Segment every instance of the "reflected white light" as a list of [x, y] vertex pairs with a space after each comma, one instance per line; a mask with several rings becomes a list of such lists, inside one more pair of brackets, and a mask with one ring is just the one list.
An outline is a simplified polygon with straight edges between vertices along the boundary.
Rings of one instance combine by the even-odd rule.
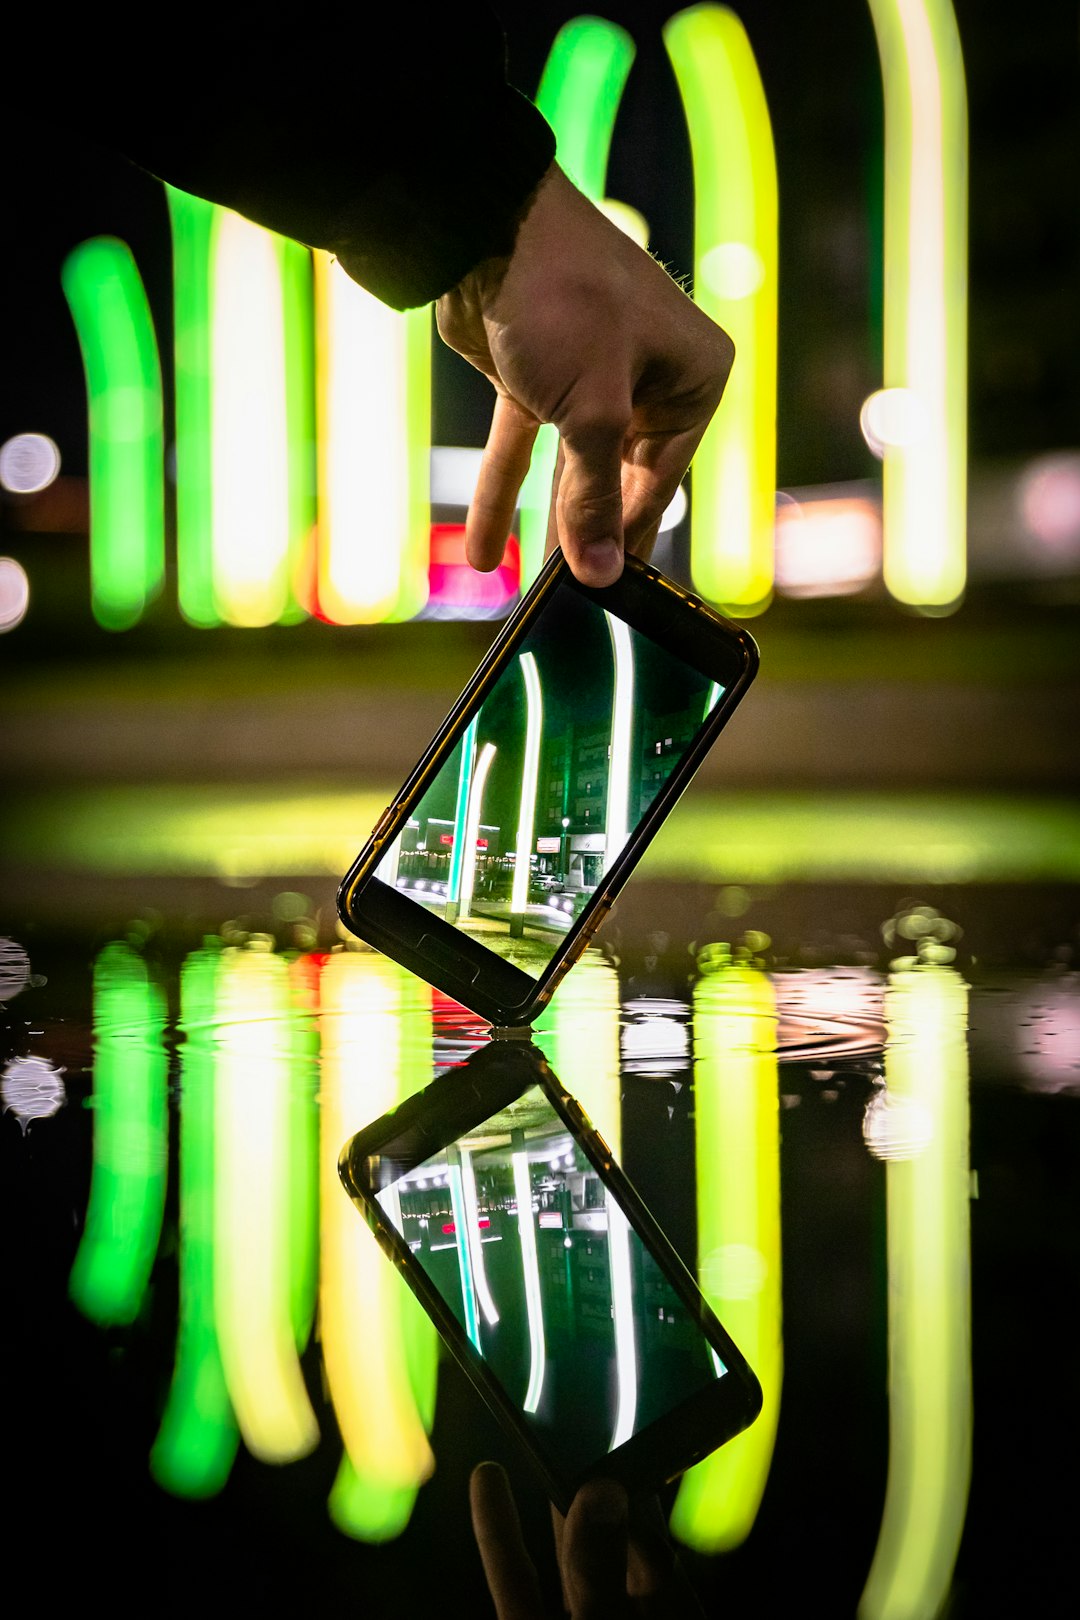
[[490, 1290], [480, 1234], [480, 1220], [474, 1170], [471, 1153], [467, 1148], [460, 1148], [461, 1187], [472, 1272], [477, 1298], [489, 1326], [497, 1325], [500, 1318]]
[[496, 751], [495, 744], [487, 742], [480, 753], [473, 776], [469, 796], [461, 874], [459, 919], [468, 920], [475, 882], [477, 843], [483, 794], [488, 772]]
[[66, 1102], [66, 1093], [60, 1071], [43, 1058], [32, 1056], [13, 1058], [0, 1074], [0, 1099], [4, 1111], [13, 1113], [24, 1133], [30, 1121], [52, 1117]]
[[449, 1186], [454, 1234], [454, 1245], [457, 1251], [466, 1332], [470, 1341], [478, 1351], [482, 1350], [476, 1306], [476, 1293], [473, 1270], [473, 1246], [470, 1240], [469, 1219], [465, 1204], [460, 1163], [451, 1163], [449, 1167]]
[[881, 1161], [914, 1159], [926, 1149], [933, 1137], [933, 1118], [925, 1106], [911, 1098], [891, 1096], [887, 1090], [881, 1090], [869, 1100], [863, 1119], [863, 1138], [870, 1152]]
[[614, 674], [604, 861], [605, 872], [609, 871], [621, 853], [627, 840], [630, 822], [630, 772], [634, 695], [634, 657], [630, 631], [625, 621], [605, 612], [612, 643]]
[[628, 1222], [622, 1210], [609, 1193], [605, 1192], [608, 1223], [609, 1261], [616, 1354], [617, 1394], [617, 1415], [609, 1450], [615, 1450], [629, 1439], [635, 1430], [638, 1380]]
[[13, 493], [26, 494], [36, 493], [48, 487], [58, 476], [61, 464], [60, 452], [54, 441], [45, 434], [30, 432], [13, 436], [0, 447], [0, 486]]
[[0, 1002], [14, 998], [29, 985], [31, 974], [31, 965], [29, 957], [21, 945], [9, 938], [0, 936]]
[[[512, 1153], [512, 1159], [519, 1237], [521, 1247], [530, 1347], [530, 1375], [523, 1406], [524, 1412], [535, 1413], [539, 1406], [546, 1369], [546, 1351], [535, 1227], [532, 1210], [532, 1193], [527, 1153], [522, 1149]], [[514, 1136], [523, 1140], [521, 1133], [515, 1131]]]
[[0, 557], [0, 633], [16, 628], [26, 616], [29, 604], [29, 581], [26, 572], [16, 560], [8, 557]]
[[924, 440], [930, 430], [930, 416], [925, 403], [913, 390], [901, 386], [877, 390], [865, 400], [860, 412], [860, 425], [865, 441], [874, 455], [881, 459], [889, 447], [909, 447]]
[[717, 244], [705, 252], [701, 259], [698, 273], [711, 291], [726, 299], [740, 300], [750, 297], [760, 289], [765, 279], [765, 267], [760, 254], [749, 244], [737, 240]]

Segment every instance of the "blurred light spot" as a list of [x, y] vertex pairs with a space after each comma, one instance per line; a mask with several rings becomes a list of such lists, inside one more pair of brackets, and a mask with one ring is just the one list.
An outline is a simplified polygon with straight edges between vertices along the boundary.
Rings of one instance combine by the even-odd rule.
[[759, 1249], [748, 1245], [735, 1243], [714, 1248], [700, 1263], [700, 1282], [703, 1289], [709, 1296], [721, 1296], [726, 1299], [749, 1300], [760, 1294], [765, 1284], [768, 1272], [766, 1259]]
[[913, 390], [898, 387], [879, 390], [868, 397], [860, 410], [860, 425], [865, 441], [874, 455], [882, 459], [887, 448], [913, 445], [924, 439], [929, 429], [929, 417], [924, 402]]
[[612, 198], [603, 198], [597, 205], [600, 211], [620, 230], [643, 249], [647, 249], [649, 240], [649, 228], [648, 223], [642, 214], [630, 205]]
[[799, 499], [783, 498], [777, 502], [775, 575], [777, 587], [789, 596], [805, 598], [846, 595], [860, 591], [880, 575], [882, 550], [881, 514], [876, 501], [865, 495], [826, 493], [827, 485], [820, 495], [801, 491]]
[[933, 1120], [929, 1111], [924, 1105], [910, 1098], [892, 1096], [884, 1089], [870, 1099], [863, 1119], [863, 1137], [869, 1151], [877, 1158], [884, 1161], [915, 1158], [925, 1150], [933, 1135]]
[[725, 299], [740, 300], [750, 297], [760, 289], [765, 279], [765, 267], [761, 256], [751, 245], [737, 241], [729, 241], [714, 245], [702, 255], [698, 273], [712, 292]]
[[24, 1133], [32, 1120], [52, 1117], [66, 1102], [65, 1088], [59, 1071], [43, 1058], [29, 1056], [11, 1059], [0, 1077], [0, 1097], [5, 1112], [10, 1111], [15, 1115]]
[[1080, 1094], [1080, 986], [1074, 974], [1058, 982], [1033, 986], [1012, 1031], [1017, 1047], [1017, 1065], [1027, 1087], [1050, 1093]]
[[0, 936], [0, 1001], [6, 1001], [15, 997], [29, 984], [31, 967], [29, 958], [23, 948], [14, 940]]
[[661, 520], [659, 532], [663, 533], [674, 529], [682, 521], [686, 514], [688, 503], [685, 488], [680, 485], [677, 489], [674, 496], [665, 511]]
[[1020, 507], [1024, 522], [1033, 536], [1050, 547], [1066, 547], [1080, 539], [1080, 455], [1075, 452], [1041, 457], [1031, 463], [1021, 476], [1019, 492]]
[[27, 574], [18, 562], [8, 557], [0, 557], [0, 633], [13, 629], [21, 623], [27, 613], [29, 602], [29, 583]]
[[465, 528], [463, 524], [433, 524], [431, 528], [429, 574], [429, 597], [424, 616], [430, 618], [488, 619], [504, 614], [518, 595], [520, 579], [520, 549], [515, 535], [509, 537], [502, 562], [492, 572], [480, 573], [468, 564], [465, 553]]
[[722, 915], [734, 918], [743, 916], [749, 908], [751, 901], [750, 891], [740, 886], [734, 885], [728, 885], [721, 889], [717, 897], [716, 908]]
[[58, 447], [49, 436], [38, 433], [24, 433], [13, 436], [0, 447], [0, 486], [14, 493], [29, 494], [43, 490], [55, 480], [60, 471], [61, 459]]

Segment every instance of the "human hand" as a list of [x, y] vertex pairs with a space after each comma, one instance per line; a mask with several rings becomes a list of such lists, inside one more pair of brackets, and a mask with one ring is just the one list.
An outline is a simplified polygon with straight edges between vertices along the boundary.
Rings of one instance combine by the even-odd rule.
[[[676, 1559], [656, 1498], [629, 1500], [622, 1486], [611, 1480], [592, 1480], [580, 1489], [565, 1519], [553, 1507], [552, 1516], [565, 1610], [573, 1620], [615, 1620], [619, 1615], [649, 1620], [703, 1620], [703, 1612]], [[518, 1514], [505, 1472], [496, 1463], [484, 1462], [474, 1469], [470, 1481], [470, 1503], [474, 1531], [498, 1620], [544, 1620], [545, 1613], [537, 1572], [523, 1541]]]
[[467, 560], [480, 571], [492, 571], [501, 559], [540, 423], [553, 421], [561, 435], [547, 548], [560, 544], [576, 577], [593, 586], [609, 585], [621, 574], [623, 549], [648, 557], [662, 518], [719, 403], [735, 354], [730, 338], [699, 310], [661, 266], [601, 214], [553, 164], [534, 197], [509, 260], [485, 261], [437, 303], [437, 325], [444, 340], [492, 381], [498, 397], [466, 528]]

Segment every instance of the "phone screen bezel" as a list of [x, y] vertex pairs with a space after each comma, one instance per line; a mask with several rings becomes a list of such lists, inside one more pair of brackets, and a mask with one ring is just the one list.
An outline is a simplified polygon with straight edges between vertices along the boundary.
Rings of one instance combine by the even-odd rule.
[[[622, 577], [612, 586], [597, 590], [580, 583], [556, 551], [501, 632], [394, 801], [384, 813], [338, 889], [338, 910], [344, 923], [355, 933], [496, 1025], [528, 1024], [535, 1018], [599, 926], [632, 869], [719, 735], [758, 670], [757, 646], [748, 633], [638, 559], [628, 555]], [[614, 614], [723, 688], [719, 699], [650, 806], [631, 831], [626, 844], [539, 976], [532, 977], [433, 912], [376, 878], [375, 868], [457, 743], [472, 716], [549, 603], [558, 586], [565, 586]]]
[[[352, 1138], [342, 1149], [338, 1168], [344, 1185], [389, 1258], [403, 1274], [475, 1388], [505, 1428], [524, 1445], [552, 1500], [565, 1514], [582, 1482], [598, 1475], [620, 1479], [630, 1490], [659, 1488], [749, 1425], [761, 1409], [762, 1395], [756, 1376], [709, 1306], [694, 1279], [578, 1104], [564, 1089], [535, 1045], [493, 1042]], [[539, 1086], [604, 1183], [609, 1188], [669, 1282], [698, 1323], [703, 1336], [723, 1361], [726, 1373], [585, 1469], [560, 1471], [557, 1463], [540, 1447], [519, 1410], [467, 1336], [446, 1301], [377, 1202], [378, 1186], [370, 1173], [370, 1164], [392, 1156], [398, 1173], [427, 1160], [534, 1087]]]

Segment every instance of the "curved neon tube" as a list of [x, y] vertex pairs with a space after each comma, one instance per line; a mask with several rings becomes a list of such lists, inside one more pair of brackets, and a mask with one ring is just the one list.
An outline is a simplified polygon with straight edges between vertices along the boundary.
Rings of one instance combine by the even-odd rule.
[[946, 1603], [965, 1521], [971, 1476], [972, 1398], [970, 1299], [970, 1186], [967, 1030], [968, 987], [957, 972], [944, 966], [924, 966], [892, 975], [884, 1006], [889, 1033], [885, 1051], [886, 1100], [901, 1117], [918, 1123], [914, 1138], [886, 1157], [890, 1448], [885, 1503], [878, 1543], [858, 1612], [859, 1620], [898, 1620], [911, 1615], [938, 1615]]
[[466, 1334], [476, 1349], [482, 1351], [477, 1308], [477, 1294], [473, 1270], [473, 1251], [468, 1211], [463, 1192], [460, 1160], [450, 1148], [447, 1153], [448, 1163], [448, 1181], [465, 1321]]
[[764, 1407], [754, 1425], [684, 1475], [670, 1522], [677, 1537], [694, 1550], [711, 1554], [740, 1546], [753, 1526], [771, 1466], [778, 1421], [782, 1375], [779, 1120], [775, 996], [770, 982], [760, 970], [735, 966], [704, 976], [693, 991], [695, 1060], [695, 1143], [700, 1286], [706, 1297], [760, 1377]]
[[519, 814], [516, 837], [515, 867], [512, 884], [511, 915], [523, 919], [527, 909], [536, 804], [536, 797], [543, 722], [543, 702], [535, 656], [527, 651], [518, 658], [526, 693], [526, 730]]
[[633, 819], [630, 802], [632, 733], [634, 705], [634, 655], [630, 630], [624, 621], [609, 613], [605, 613], [611, 638], [614, 667], [613, 694], [606, 809], [604, 867], [609, 871], [625, 846]]
[[471, 1151], [463, 1147], [459, 1150], [460, 1158], [462, 1191], [467, 1227], [472, 1274], [480, 1307], [488, 1324], [495, 1327], [500, 1319], [489, 1285], [479, 1223], [479, 1213], [475, 1175]]
[[966, 91], [961, 45], [951, 0], [869, 0], [881, 64], [885, 106], [884, 383], [910, 394], [912, 430], [907, 443], [885, 445], [883, 475], [883, 564], [886, 587], [900, 601], [940, 612], [958, 604], [966, 581], [967, 240], [968, 141]]
[[[586, 16], [568, 21], [555, 36], [538, 88], [536, 104], [557, 136], [559, 164], [576, 186], [597, 205], [604, 196], [609, 151], [616, 114], [635, 52], [634, 42], [625, 30], [601, 18]], [[552, 424], [543, 424], [537, 434], [529, 470], [520, 495], [521, 588], [524, 593], [542, 567], [559, 434]]]
[[102, 236], [83, 242], [65, 258], [60, 279], [76, 328], [86, 378], [89, 438], [91, 600], [95, 619], [107, 630], [125, 630], [139, 621], [147, 605], [159, 592], [164, 580], [164, 454], [162, 382], [156, 336], [146, 293], [131, 250], [122, 241]]
[[530, 1348], [530, 1374], [523, 1405], [524, 1412], [535, 1413], [539, 1407], [546, 1370], [546, 1348], [535, 1227], [532, 1208], [532, 1187], [523, 1133], [514, 1130], [511, 1140], [518, 1145], [512, 1153], [512, 1162], [525, 1292]]
[[178, 600], [182, 616], [191, 624], [209, 628], [221, 622], [213, 585], [212, 538], [210, 391], [211, 367], [210, 330], [210, 239], [217, 205], [165, 185], [172, 236], [174, 323], [174, 388], [176, 480], [176, 551]]
[[726, 6], [697, 5], [674, 16], [662, 30], [686, 113], [695, 182], [694, 301], [734, 339], [736, 358], [723, 400], [695, 455], [692, 474], [691, 563], [694, 582], [704, 595], [744, 616], [766, 608], [772, 592], [775, 507], [778, 240], [776, 163], [769, 114], [758, 69], [743, 24]]
[[85, 1225], [69, 1278], [70, 1297], [83, 1314], [103, 1327], [134, 1322], [142, 1305], [159, 1242], [165, 1202], [168, 1156], [167, 1056], [164, 1045], [166, 1010], [164, 994], [151, 980], [144, 960], [124, 942], [106, 945], [95, 962], [93, 1004], [95, 1051], [93, 1066], [94, 1118], [91, 1183]]
[[468, 725], [462, 739], [462, 748], [455, 805], [453, 839], [447, 889], [447, 919], [451, 921], [450, 906], [457, 906], [460, 900], [461, 884], [466, 838], [466, 827], [469, 793], [475, 764], [479, 718], [478, 713]]
[[462, 860], [459, 919], [463, 921], [469, 919], [474, 888], [478, 839], [484, 789], [491, 764], [496, 752], [496, 746], [488, 741], [480, 751], [471, 783], [465, 830], [465, 848]]
[[622, 1210], [609, 1194], [605, 1193], [608, 1223], [608, 1252], [616, 1355], [617, 1405], [616, 1421], [609, 1449], [614, 1450], [630, 1438], [634, 1431], [637, 1411], [638, 1376], [629, 1239], [629, 1225]]

